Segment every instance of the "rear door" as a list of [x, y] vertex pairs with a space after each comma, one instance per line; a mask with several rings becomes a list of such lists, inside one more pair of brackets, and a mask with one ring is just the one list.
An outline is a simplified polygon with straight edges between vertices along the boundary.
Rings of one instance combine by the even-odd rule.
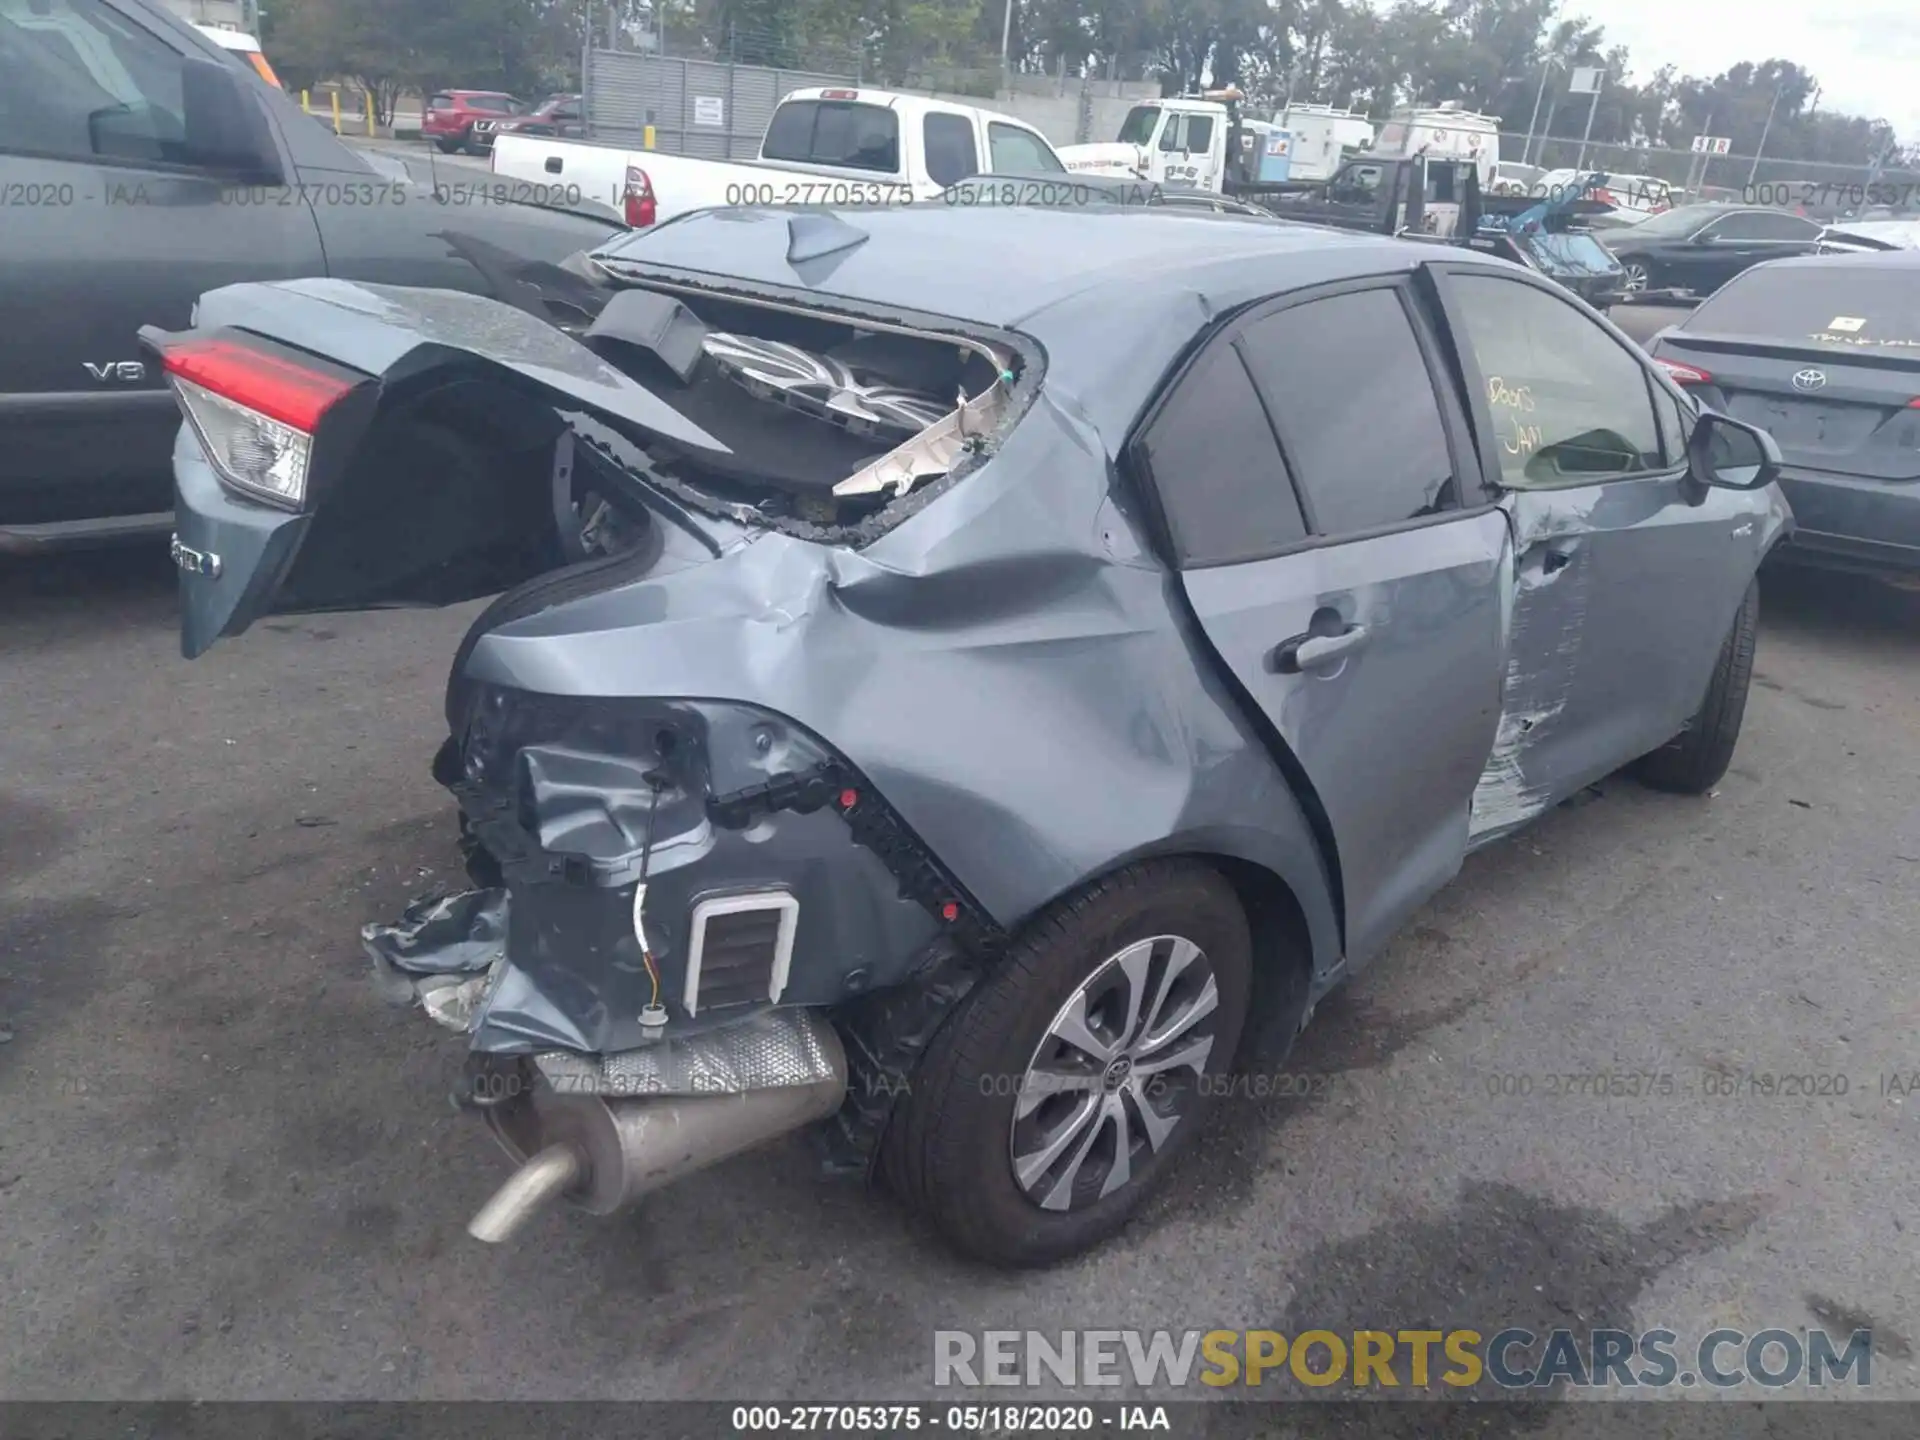
[[144, 11], [99, 0], [65, 0], [56, 8], [0, 4], [0, 435], [0, 538], [23, 544], [88, 525], [97, 531], [163, 525], [171, 494], [169, 455], [180, 418], [172, 396], [140, 351], [135, 332], [143, 323], [183, 328], [200, 293], [235, 281], [325, 273], [317, 226], [299, 191], [289, 187], [239, 186], [197, 165], [185, 144], [181, 71], [188, 51], [142, 21]]
[[1498, 475], [1514, 531], [1512, 607], [1501, 734], [1475, 800], [1475, 840], [1506, 833], [1549, 806], [1671, 739], [1701, 705], [1717, 654], [1756, 565], [1760, 542], [1755, 495], [1695, 485], [1688, 476], [1684, 443], [1695, 411], [1636, 347], [1557, 288], [1519, 269], [1436, 264], [1487, 467]]
[[1484, 493], [1460, 408], [1412, 291], [1400, 276], [1277, 300], [1243, 318], [1215, 338], [1171, 389], [1144, 431], [1137, 453], [1150, 476], [1188, 601], [1207, 638], [1274, 742], [1297, 761], [1329, 822], [1342, 879], [1347, 953], [1357, 964], [1375, 953], [1409, 913], [1457, 871], [1467, 844], [1470, 799], [1493, 740], [1500, 699], [1500, 647], [1506, 520]]

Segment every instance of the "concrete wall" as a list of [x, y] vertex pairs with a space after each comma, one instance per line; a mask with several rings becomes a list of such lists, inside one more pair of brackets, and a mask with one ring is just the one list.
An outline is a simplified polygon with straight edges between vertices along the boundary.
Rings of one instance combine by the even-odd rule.
[[[633, 141], [647, 124], [654, 125], [657, 145], [664, 151], [730, 159], [755, 154], [768, 117], [779, 98], [793, 89], [811, 86], [863, 83], [856, 77], [781, 71], [760, 67], [596, 49], [590, 55], [586, 111], [595, 138]], [[886, 87], [904, 93], [993, 108], [1034, 126], [1056, 146], [1114, 140], [1129, 109], [1142, 99], [1159, 97], [1157, 84], [1042, 76], [1018, 76], [992, 100], [977, 94], [909, 87]], [[696, 92], [707, 100], [706, 120], [701, 121], [691, 98]]]

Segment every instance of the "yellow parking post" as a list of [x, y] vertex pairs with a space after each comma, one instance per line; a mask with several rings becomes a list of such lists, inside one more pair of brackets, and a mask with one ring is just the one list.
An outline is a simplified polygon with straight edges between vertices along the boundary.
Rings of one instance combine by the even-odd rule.
[[336, 133], [339, 133], [341, 124], [341, 107], [339, 91], [335, 89], [332, 93], [333, 125]]
[[301, 93], [301, 100], [302, 108], [305, 113], [311, 114], [310, 90], [303, 89]]
[[375, 134], [376, 119], [374, 101], [370, 90], [365, 95], [365, 105], [366, 133], [369, 138], [373, 138]]
[[649, 123], [643, 129], [643, 148], [650, 150], [655, 149], [655, 127]]

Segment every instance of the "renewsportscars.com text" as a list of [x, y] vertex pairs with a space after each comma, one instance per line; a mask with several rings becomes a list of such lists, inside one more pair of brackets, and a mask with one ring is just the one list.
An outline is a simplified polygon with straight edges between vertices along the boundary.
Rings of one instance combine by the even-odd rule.
[[935, 1331], [933, 1383], [940, 1387], [1226, 1386], [1298, 1385], [1312, 1388], [1460, 1390], [1487, 1384], [1506, 1390], [1605, 1388], [1865, 1387], [1871, 1383], [1872, 1337], [1865, 1329], [1838, 1340], [1819, 1329], [1713, 1330], [1689, 1342], [1672, 1330], [1557, 1329], [1541, 1332], [1511, 1326], [1499, 1329], [1304, 1330], [1291, 1335], [1269, 1330], [1155, 1331]]

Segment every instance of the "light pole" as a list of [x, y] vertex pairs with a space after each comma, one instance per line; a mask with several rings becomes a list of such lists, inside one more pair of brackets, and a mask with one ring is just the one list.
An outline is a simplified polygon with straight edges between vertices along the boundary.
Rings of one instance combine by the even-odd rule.
[[1760, 139], [1757, 145], [1747, 184], [1750, 189], [1755, 182], [1757, 170], [1784, 85], [1776, 86], [1776, 91], [1769, 108]]
[[1001, 56], [1002, 89], [1003, 93], [1011, 91], [1010, 52], [1010, 38], [1015, 0], [1006, 0], [1003, 21]]
[[1540, 84], [1536, 93], [1536, 101], [1529, 124], [1528, 135], [1522, 158], [1524, 164], [1532, 164], [1535, 140], [1541, 108], [1548, 79], [1554, 69], [1559, 68], [1562, 63], [1557, 56], [1549, 55], [1543, 67]]

